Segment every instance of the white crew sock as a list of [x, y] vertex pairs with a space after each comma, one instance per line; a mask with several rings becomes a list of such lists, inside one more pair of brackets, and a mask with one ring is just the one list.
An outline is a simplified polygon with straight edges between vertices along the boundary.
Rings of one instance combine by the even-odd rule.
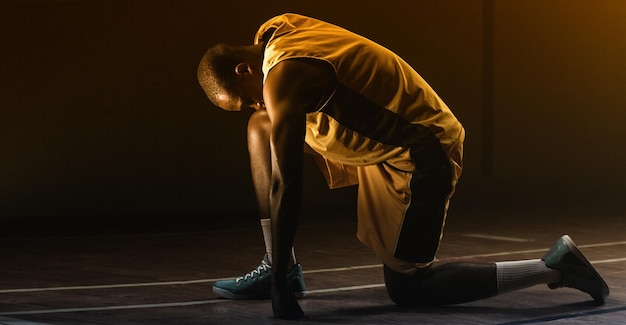
[[271, 266], [272, 262], [272, 242], [271, 223], [271, 219], [267, 218], [268, 219], [260, 219], [264, 239], [265, 247], [266, 252], [268, 261]]
[[510, 292], [530, 287], [535, 285], [542, 284], [556, 283], [560, 281], [561, 275], [559, 271], [548, 268], [543, 260], [538, 259], [534, 260], [530, 260], [495, 262], [496, 266], [498, 293], [501, 294]]
[[[260, 219], [262, 229], [267, 257], [268, 261], [271, 266], [272, 262], [272, 244], [271, 221], [270, 217], [265, 219]], [[292, 247], [292, 261], [295, 265], [296, 262], [295, 251]]]

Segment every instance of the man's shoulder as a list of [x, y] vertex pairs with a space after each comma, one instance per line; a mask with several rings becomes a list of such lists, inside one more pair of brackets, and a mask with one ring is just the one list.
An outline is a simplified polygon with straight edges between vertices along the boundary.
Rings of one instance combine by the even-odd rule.
[[327, 65], [323, 61], [315, 62], [320, 60], [293, 59], [282, 61], [271, 69], [266, 78], [264, 85], [264, 95], [272, 98], [293, 101], [299, 101], [306, 107], [315, 106], [320, 100], [326, 90], [334, 84], [334, 76]]

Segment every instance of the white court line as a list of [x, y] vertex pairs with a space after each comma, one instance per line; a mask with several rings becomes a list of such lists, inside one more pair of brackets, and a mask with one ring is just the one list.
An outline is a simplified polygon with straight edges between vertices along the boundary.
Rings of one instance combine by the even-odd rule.
[[590, 261], [591, 264], [601, 264], [610, 263], [621, 262], [626, 261], [626, 258], [617, 258], [613, 259], [608, 259], [604, 260]]
[[[68, 308], [34, 310], [4, 312], [0, 312], [0, 316], [34, 315], [39, 314], [68, 313], [80, 312], [97, 311], [127, 310], [134, 309], [162, 308], [173, 307], [181, 307], [201, 305], [230, 302], [236, 301], [237, 300], [217, 299], [213, 299], [209, 300], [184, 302], [162, 303], [149, 304], [127, 305], [104, 306], [94, 307]], [[311, 290], [307, 291], [307, 295], [313, 294], [328, 293], [344, 291], [351, 291], [367, 289], [385, 287], [384, 283], [379, 284], [374, 284], [323, 289]]]
[[219, 299], [214, 299], [210, 300], [196, 301], [184, 302], [162, 303], [149, 304], [129, 305], [103, 306], [99, 307], [66, 308], [20, 311], [4, 312], [0, 312], [0, 316], [30, 315], [40, 314], [63, 313], [67, 313], [91, 311], [105, 311], [118, 310], [141, 309], [154, 308], [177, 307], [181, 307], [210, 304], [226, 302], [232, 301], [233, 300]]
[[466, 237], [495, 240], [503, 241], [518, 242], [529, 242], [534, 240], [532, 239], [527, 239], [511, 237], [495, 236], [491, 235], [479, 234], [465, 234], [462, 236]]
[[28, 288], [18, 289], [8, 289], [0, 290], [0, 294], [5, 293], [19, 293], [30, 292], [53, 291], [76, 290], [101, 289], [136, 287], [157, 286], [185, 285], [203, 283], [232, 279], [234, 277], [228, 277], [226, 278], [203, 279], [195, 280], [178, 281], [160, 282], [130, 283], [124, 284], [96, 285], [71, 286], [59, 287]]
[[343, 287], [324, 289], [308, 290], [306, 293], [307, 295], [312, 294], [327, 293], [345, 291], [349, 291], [365, 289], [376, 288], [385, 287], [385, 283], [382, 283], [378, 284], [374, 284], [355, 286]]
[[[0, 316], [28, 315], [41, 314], [64, 313], [121, 310], [155, 308], [180, 307], [211, 304], [227, 302], [233, 302], [233, 300], [219, 299], [213, 299], [209, 300], [184, 302], [162, 303], [149, 304], [106, 306], [94, 307], [49, 309], [5, 312], [0, 312]], [[203, 279], [201, 280], [163, 282], [128, 284], [93, 286], [67, 287], [23, 289], [3, 290], [5, 292], [16, 292], [15, 290], [45, 291], [56, 290], [67, 290], [87, 288], [135, 287], [139, 286], [158, 285], [185, 284], [209, 282], [218, 280], [220, 279]], [[306, 294], [317, 294], [367, 289], [385, 287], [384, 283], [374, 284], [324, 289], [309, 290]], [[346, 267], [327, 269], [312, 270], [304, 273], [315, 273], [341, 271], [381, 267], [382, 263], [381, 264], [369, 265]], [[493, 256], [531, 252], [545, 251], [545, 248], [540, 250], [532, 250], [516, 251], [487, 254], [482, 254], [452, 258], [458, 259], [478, 257]], [[594, 264], [610, 263], [626, 261], [626, 258], [617, 258], [594, 261], [590, 262]], [[578, 247], [597, 247], [619, 245], [624, 245], [626, 242], [621, 242], [593, 244]]]
[[[217, 278], [179, 281], [157, 282], [136, 283], [101, 285], [90, 285], [76, 286], [54, 287], [32, 288], [10, 289], [4, 289], [0, 290], [0, 294], [5, 293], [22, 293], [31, 292], [54, 291], [77, 290], [100, 289], [107, 289], [122, 288], [137, 287], [160, 286], [188, 285], [192, 284], [207, 283], [225, 280], [229, 280], [236, 277], [226, 277], [224, 278]], [[382, 264], [375, 264], [371, 265], [367, 265], [343, 267], [312, 270], [304, 270], [303, 274], [322, 273], [346, 271], [382, 267]]]
[[622, 245], [626, 244], [626, 241], [621, 241], [623, 242], [615, 242], [601, 243], [593, 244], [579, 245], [575, 245], [579, 248], [587, 248], [602, 247], [607, 246]]
[[[227, 277], [225, 278], [218, 278], [180, 281], [156, 282], [119, 284], [103, 285], [92, 285], [76, 286], [54, 287], [32, 288], [4, 289], [0, 290], [0, 294], [5, 293], [15, 293], [36, 292], [53, 291], [76, 290], [99, 289], [125, 288], [134, 287], [161, 286], [186, 285], [193, 284], [206, 283], [232, 279], [236, 277]], [[468, 259], [486, 257], [491, 257], [531, 253], [545, 252], [548, 248], [541, 248], [543, 249], [525, 250], [469, 255], [445, 258], [437, 261], [447, 261]], [[311, 270], [306, 270], [302, 272], [305, 274], [347, 271], [382, 267], [382, 264], [367, 265], [343, 267]], [[613, 242], [582, 245], [576, 245], [580, 248], [589, 248], [622, 245], [626, 245], [626, 241], [620, 242]], [[608, 260], [596, 261], [590, 261], [594, 264], [598, 264], [625, 261], [626, 257]]]
[[372, 265], [350, 266], [346, 267], [330, 268], [325, 269], [309, 270], [304, 270], [303, 272], [304, 274], [315, 273], [338, 272], [339, 271], [349, 271], [363, 269], [382, 267], [382, 264], [372, 264]]
[[5, 325], [51, 325], [53, 324], [37, 322], [23, 320], [5, 317], [0, 317], [0, 324]]

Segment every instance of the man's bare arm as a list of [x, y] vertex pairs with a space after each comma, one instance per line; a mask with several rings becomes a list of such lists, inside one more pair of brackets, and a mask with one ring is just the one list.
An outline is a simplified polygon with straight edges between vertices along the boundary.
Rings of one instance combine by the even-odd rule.
[[273, 264], [272, 299], [275, 316], [279, 318], [297, 318], [303, 316], [294, 296], [288, 293], [286, 277], [290, 254], [298, 224], [302, 201], [302, 150], [304, 145], [305, 127], [305, 110], [311, 91], [326, 81], [324, 72], [316, 66], [306, 62], [294, 60], [289, 60], [279, 64], [273, 68], [267, 76], [264, 88], [264, 100], [271, 123], [272, 181], [270, 201], [272, 220]]

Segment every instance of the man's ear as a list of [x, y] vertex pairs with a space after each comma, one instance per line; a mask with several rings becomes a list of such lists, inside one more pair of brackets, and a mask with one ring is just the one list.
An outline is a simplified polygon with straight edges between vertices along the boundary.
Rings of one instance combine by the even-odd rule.
[[235, 70], [236, 74], [239, 75], [249, 74], [253, 71], [252, 70], [249, 64], [244, 62], [243, 62], [236, 65]]

